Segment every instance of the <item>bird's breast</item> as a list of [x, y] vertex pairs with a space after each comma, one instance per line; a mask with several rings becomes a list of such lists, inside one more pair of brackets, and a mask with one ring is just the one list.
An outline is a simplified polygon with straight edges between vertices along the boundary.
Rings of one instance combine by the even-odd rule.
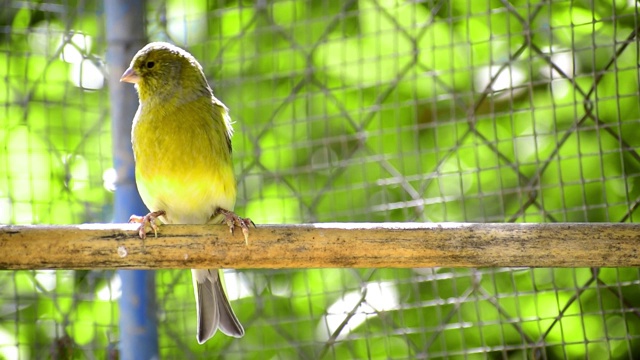
[[132, 133], [132, 140], [136, 164], [136, 179], [141, 196], [144, 202], [151, 211], [163, 210], [167, 211], [166, 223], [207, 223], [213, 214], [219, 207], [232, 210], [235, 203], [236, 189], [232, 166], [224, 138], [218, 139], [218, 132], [214, 127], [215, 123], [201, 113], [196, 113], [160, 110], [143, 109], [136, 117]]

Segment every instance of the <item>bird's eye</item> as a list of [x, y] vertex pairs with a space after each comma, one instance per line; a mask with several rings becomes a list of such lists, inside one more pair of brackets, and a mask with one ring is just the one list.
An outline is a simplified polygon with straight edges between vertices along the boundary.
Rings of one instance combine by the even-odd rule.
[[149, 61], [146, 63], [146, 67], [150, 69], [154, 67], [155, 63], [153, 61]]

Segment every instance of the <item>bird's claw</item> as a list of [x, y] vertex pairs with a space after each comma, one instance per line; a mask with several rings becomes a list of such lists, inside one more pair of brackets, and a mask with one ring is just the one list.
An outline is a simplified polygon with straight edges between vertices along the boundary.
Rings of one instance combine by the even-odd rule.
[[155, 221], [158, 217], [166, 215], [166, 213], [163, 209], [158, 211], [152, 212], [144, 216], [131, 215], [130, 220], [129, 218], [129, 223], [139, 223], [141, 224], [138, 230], [139, 237], [142, 239], [146, 239], [146, 230], [148, 225], [153, 231], [156, 238], [157, 236], [158, 226]]
[[242, 230], [243, 235], [245, 240], [245, 244], [248, 245], [249, 229], [250, 226], [256, 227], [254, 222], [248, 218], [244, 218], [240, 217], [233, 212], [223, 209], [219, 209], [218, 212], [224, 216], [224, 220], [230, 230], [230, 233], [234, 234], [233, 233], [236, 225], [240, 227]]

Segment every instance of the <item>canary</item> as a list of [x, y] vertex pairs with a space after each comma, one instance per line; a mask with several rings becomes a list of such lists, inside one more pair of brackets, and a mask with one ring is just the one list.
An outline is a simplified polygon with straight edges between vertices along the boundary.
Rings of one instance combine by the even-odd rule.
[[[136, 183], [142, 200], [151, 212], [143, 217], [132, 216], [133, 221], [141, 222], [138, 235], [144, 239], [149, 226], [156, 232], [156, 220], [166, 224], [194, 224], [227, 223], [232, 233], [236, 225], [241, 227], [247, 241], [249, 225], [253, 225], [250, 219], [241, 218], [232, 212], [236, 198], [236, 185], [232, 164], [232, 124], [227, 107], [215, 97], [197, 60], [185, 50], [167, 43], [155, 42], [147, 45], [136, 54], [120, 80], [124, 82], [134, 83], [139, 96], [139, 106], [132, 125], [132, 143], [135, 160]], [[192, 269], [192, 275], [197, 311], [197, 339], [200, 345], [213, 336], [218, 329], [229, 336], [243, 337], [244, 330], [232, 309], [223, 286], [221, 269]]]

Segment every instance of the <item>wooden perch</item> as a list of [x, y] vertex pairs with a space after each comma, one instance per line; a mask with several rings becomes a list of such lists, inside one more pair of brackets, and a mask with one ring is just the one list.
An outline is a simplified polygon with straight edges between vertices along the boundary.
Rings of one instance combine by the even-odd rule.
[[517, 267], [522, 266], [545, 267], [601, 267], [640, 266], [640, 224], [570, 223], [545, 224], [395, 223], [323, 223], [298, 225], [263, 225], [251, 230], [248, 247], [238, 229], [233, 236], [225, 225], [161, 225], [157, 238], [151, 234], [144, 240], [137, 238], [137, 225], [121, 224], [89, 224], [70, 226], [0, 226], [0, 269], [74, 269], [129, 268], [150, 269], [165, 268], [291, 268], [354, 267]]

